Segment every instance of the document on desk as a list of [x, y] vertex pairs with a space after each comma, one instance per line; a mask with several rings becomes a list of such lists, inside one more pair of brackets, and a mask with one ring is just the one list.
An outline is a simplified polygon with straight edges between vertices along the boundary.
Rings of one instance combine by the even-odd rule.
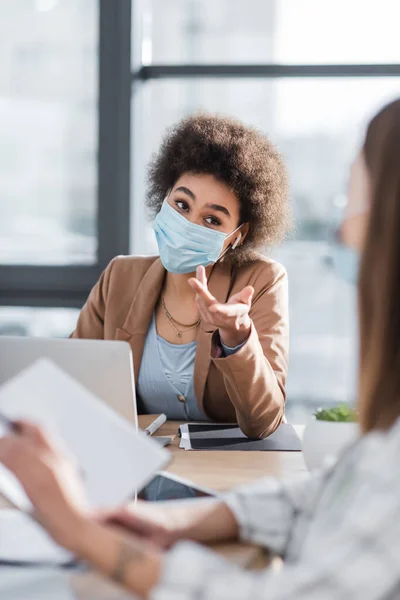
[[288, 424], [283, 424], [273, 433], [265, 439], [249, 439], [240, 429], [237, 425], [230, 424], [204, 423], [200, 424], [196, 423], [188, 423], [180, 426], [180, 431], [181, 437], [180, 448], [187, 450], [255, 451], [301, 451], [302, 447], [300, 439], [292, 425]]
[[[169, 461], [170, 453], [141, 432], [137, 432], [132, 424], [116, 413], [80, 384], [47, 359], [40, 359], [5, 384], [0, 389], [0, 412], [10, 419], [27, 419], [45, 427], [54, 439], [69, 455], [83, 475], [87, 495], [90, 505], [97, 508], [110, 507], [130, 499]], [[28, 511], [32, 506], [18, 482], [9, 471], [0, 464], [0, 490], [14, 505]], [[6, 433], [0, 429], [0, 435]]]

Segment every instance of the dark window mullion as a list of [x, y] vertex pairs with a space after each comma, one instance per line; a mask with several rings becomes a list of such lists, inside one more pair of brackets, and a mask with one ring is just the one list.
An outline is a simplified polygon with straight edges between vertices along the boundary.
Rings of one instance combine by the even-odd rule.
[[342, 77], [387, 77], [400, 75], [400, 64], [391, 64], [315, 65], [301, 65], [253, 64], [231, 65], [224, 64], [214, 65], [207, 64], [201, 65], [158, 65], [144, 66], [132, 73], [132, 80], [145, 80], [165, 78], [194, 78], [199, 77], [222, 78], [226, 77], [237, 78], [303, 78], [308, 77], [312, 78], [323, 77], [331, 78]]
[[100, 0], [100, 50], [101, 54], [99, 80], [99, 166], [98, 189], [98, 260], [101, 270], [116, 255], [129, 253], [130, 241], [130, 132], [131, 88], [131, 0]]

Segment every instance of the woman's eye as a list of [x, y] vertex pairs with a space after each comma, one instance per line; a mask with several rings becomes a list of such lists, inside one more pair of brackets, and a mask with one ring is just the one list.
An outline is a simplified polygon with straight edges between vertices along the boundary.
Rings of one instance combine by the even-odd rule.
[[206, 223], [213, 226], [220, 226], [221, 224], [220, 220], [215, 217], [211, 216], [206, 218], [205, 219]]
[[189, 208], [188, 203], [184, 201], [180, 200], [177, 200], [175, 203], [179, 210], [183, 211], [187, 211]]

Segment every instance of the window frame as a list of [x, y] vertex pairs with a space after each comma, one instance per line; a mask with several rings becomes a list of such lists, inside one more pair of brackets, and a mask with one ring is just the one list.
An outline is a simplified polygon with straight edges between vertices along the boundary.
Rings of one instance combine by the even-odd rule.
[[57, 266], [0, 264], [0, 306], [61, 307], [80, 307], [85, 301], [90, 290], [109, 261], [117, 254], [129, 254], [130, 212], [130, 126], [131, 80], [131, 0], [99, 0], [98, 121], [97, 208], [97, 259], [94, 265], [63, 265]]

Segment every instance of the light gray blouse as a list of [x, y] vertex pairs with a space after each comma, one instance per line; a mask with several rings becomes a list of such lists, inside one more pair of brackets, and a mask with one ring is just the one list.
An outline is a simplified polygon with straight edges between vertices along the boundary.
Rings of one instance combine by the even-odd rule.
[[[205, 421], [209, 419], [198, 406], [194, 392], [194, 364], [197, 345], [197, 341], [180, 345], [170, 343], [157, 334], [155, 316], [154, 314], [147, 334], [139, 373], [137, 390], [141, 401], [141, 409], [147, 414], [165, 413], [168, 419]], [[235, 353], [243, 344], [234, 348], [230, 348], [222, 344], [223, 352], [225, 356]]]
[[179, 345], [170, 343], [158, 335], [156, 329], [155, 316], [153, 315], [152, 321], [146, 337], [142, 360], [138, 380], [138, 393], [140, 397], [142, 410], [148, 414], [165, 413], [168, 419], [185, 420], [208, 420], [207, 416], [199, 408], [195, 397], [193, 379], [195, 358], [197, 342]]

